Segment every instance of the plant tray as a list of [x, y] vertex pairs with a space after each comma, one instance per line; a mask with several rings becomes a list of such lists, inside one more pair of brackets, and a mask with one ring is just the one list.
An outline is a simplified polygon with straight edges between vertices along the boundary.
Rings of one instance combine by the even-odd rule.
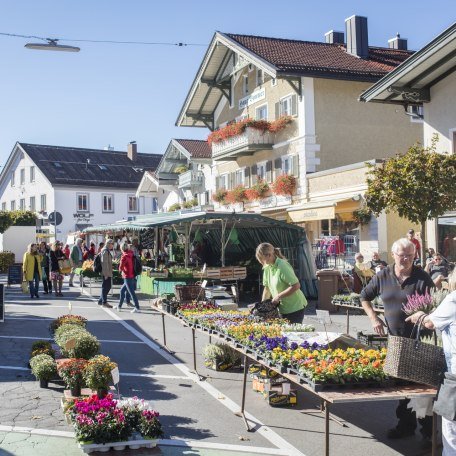
[[294, 368], [288, 367], [287, 368], [287, 373], [291, 375], [295, 375], [298, 376], [298, 370]]
[[310, 388], [316, 392], [329, 391], [335, 391], [351, 389], [358, 389], [374, 388], [385, 387], [388, 382], [369, 381], [339, 384], [333, 383], [321, 383], [315, 382], [309, 378], [298, 375], [299, 380], [301, 384], [307, 384]]
[[150, 440], [146, 439], [126, 441], [118, 442], [112, 442], [104, 444], [90, 444], [82, 443], [78, 442], [78, 446], [84, 453], [88, 454], [94, 452], [107, 452], [111, 450], [116, 450], [118, 451], [128, 449], [133, 450], [143, 448], [152, 448], [156, 447], [157, 443], [157, 439]]

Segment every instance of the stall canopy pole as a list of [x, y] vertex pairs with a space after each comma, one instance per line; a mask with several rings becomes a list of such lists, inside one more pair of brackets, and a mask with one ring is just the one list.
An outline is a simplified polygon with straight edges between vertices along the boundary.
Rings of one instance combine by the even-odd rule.
[[221, 257], [222, 267], [226, 266], [225, 265], [225, 246], [226, 248], [225, 239], [225, 232], [227, 224], [227, 221], [222, 219], [221, 220]]
[[189, 260], [189, 225], [187, 222], [185, 225], [185, 268], [188, 268]]
[[159, 229], [157, 225], [155, 228], [155, 237], [154, 242], [155, 252], [155, 268], [157, 271], [158, 267], [158, 261], [159, 243], [158, 235], [159, 233]]

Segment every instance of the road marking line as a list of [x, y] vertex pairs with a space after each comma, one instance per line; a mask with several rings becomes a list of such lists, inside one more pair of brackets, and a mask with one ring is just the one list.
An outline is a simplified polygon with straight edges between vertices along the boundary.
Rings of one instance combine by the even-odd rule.
[[31, 369], [22, 367], [6, 366], [0, 365], [0, 369], [14, 370], [29, 371]]
[[125, 373], [121, 372], [120, 375], [122, 376], [131, 377], [135, 377], [154, 378], [171, 379], [188, 380], [188, 377], [184, 376], [168, 375], [156, 374], [136, 373]]
[[59, 437], [74, 438], [75, 436], [74, 432], [63, 431], [53, 430], [41, 429], [22, 427], [0, 425], [0, 432], [11, 432], [26, 433], [38, 435], [52, 436]]
[[[212, 396], [220, 403], [234, 413], [239, 412], [240, 408], [236, 403], [207, 382], [201, 382], [196, 374], [192, 373], [186, 365], [173, 356], [163, 350], [163, 348], [127, 323], [117, 314], [106, 308], [101, 309], [109, 315], [161, 356], [182, 372]], [[246, 419], [251, 422], [250, 425], [262, 436], [278, 448], [287, 451], [288, 456], [306, 456], [278, 434], [248, 412], [245, 412]], [[220, 397], [224, 397], [223, 401]], [[86, 294], [89, 298], [91, 296]]]
[[[1, 335], [0, 338], [7, 339], [19, 339], [40, 340], [44, 340], [51, 341], [54, 339], [47, 337], [42, 337], [20, 336], [15, 336]], [[145, 343], [141, 341], [116, 340], [100, 340], [99, 338], [99, 342], [106, 343], [114, 343], [135, 344], [139, 344], [143, 345]]]
[[[40, 307], [47, 307], [51, 309], [60, 308], [64, 308], [68, 309], [68, 305], [58, 306], [60, 305], [54, 305], [51, 303], [47, 303], [49, 304], [30, 304], [30, 308], [31, 307], [35, 308]], [[74, 300], [72, 300], [73, 308], [76, 309], [96, 309], [96, 307], [92, 306], [74, 306]], [[4, 307], [19, 307], [23, 308], [29, 305], [29, 304], [11, 304], [7, 303]]]

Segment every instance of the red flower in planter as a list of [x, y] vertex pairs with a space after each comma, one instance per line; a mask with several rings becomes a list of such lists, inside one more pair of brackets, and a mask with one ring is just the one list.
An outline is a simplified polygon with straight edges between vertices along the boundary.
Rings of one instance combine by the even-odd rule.
[[214, 201], [224, 205], [226, 197], [228, 193], [228, 192], [226, 189], [222, 188], [220, 189], [218, 189], [212, 196], [213, 201]]
[[242, 203], [246, 201], [248, 199], [246, 194], [246, 190], [244, 186], [240, 185], [239, 185], [232, 190], [227, 192], [227, 194], [225, 198], [225, 202], [230, 203], [228, 204]]
[[272, 185], [272, 190], [274, 194], [279, 195], [289, 195], [291, 196], [294, 192], [296, 188], [297, 184], [296, 178], [294, 176], [286, 174], [278, 176]]
[[253, 201], [258, 200], [266, 196], [270, 189], [268, 183], [266, 182], [262, 179], [258, 179], [256, 184], [252, 185], [252, 187], [246, 190], [246, 196], [249, 201]]

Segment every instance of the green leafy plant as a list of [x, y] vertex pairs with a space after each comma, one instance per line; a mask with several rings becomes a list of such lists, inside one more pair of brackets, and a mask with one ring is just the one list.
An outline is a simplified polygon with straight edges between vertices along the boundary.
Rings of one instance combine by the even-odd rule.
[[75, 335], [75, 343], [74, 348], [68, 349], [62, 349], [62, 355], [72, 358], [77, 358], [90, 359], [98, 353], [100, 348], [100, 344], [97, 338], [93, 335], [89, 333], [81, 333]]
[[40, 354], [35, 356], [30, 360], [30, 364], [33, 374], [37, 379], [42, 380], [49, 380], [53, 378], [57, 373], [57, 369], [55, 360], [49, 355], [45, 354]]
[[353, 211], [353, 218], [355, 222], [359, 225], [363, 226], [368, 224], [373, 214], [371, 210], [370, 210], [366, 207]]
[[145, 410], [141, 412], [138, 427], [138, 429], [142, 436], [146, 438], [155, 439], [163, 436], [162, 426], [158, 418], [160, 413], [152, 410]]
[[181, 209], [181, 204], [179, 203], [175, 203], [168, 207], [168, 212], [173, 212]]
[[83, 377], [88, 387], [94, 390], [107, 389], [112, 381], [111, 371], [118, 365], [111, 361], [109, 357], [102, 355], [97, 355], [90, 359], [84, 371]]
[[198, 202], [196, 198], [189, 200], [184, 202], [183, 205], [184, 208], [188, 209], [194, 207], [198, 205]]
[[178, 174], [182, 174], [188, 171], [188, 169], [189, 169], [187, 165], [178, 165], [174, 170], [174, 172]]
[[34, 212], [30, 211], [17, 210], [15, 211], [10, 211], [10, 215], [12, 220], [12, 225], [15, 226], [35, 226], [36, 224], [36, 215]]
[[15, 254], [12, 252], [6, 251], [2, 251], [4, 252], [0, 252], [0, 272], [5, 274], [8, 270], [9, 266], [11, 266], [15, 261]]
[[235, 350], [227, 344], [217, 343], [215, 344], [209, 344], [204, 347], [203, 352], [203, 357], [208, 361], [214, 362], [218, 362], [235, 365], [240, 363], [241, 355]]
[[217, 190], [216, 191], [212, 196], [213, 201], [217, 202], [221, 204], [225, 204], [226, 201], [225, 200], [228, 193], [227, 189], [221, 188]]
[[365, 195], [368, 207], [377, 217], [382, 211], [391, 212], [396, 212], [399, 216], [421, 225], [422, 250], [420, 258], [425, 258], [424, 251], [426, 247], [426, 221], [441, 216], [446, 212], [456, 210], [456, 188], [454, 184], [456, 177], [456, 155], [439, 153], [436, 150], [438, 135], [434, 135], [430, 147], [425, 147], [418, 143], [409, 148], [406, 153], [386, 160], [379, 166], [368, 164], [369, 170], [367, 180], [368, 188]]

